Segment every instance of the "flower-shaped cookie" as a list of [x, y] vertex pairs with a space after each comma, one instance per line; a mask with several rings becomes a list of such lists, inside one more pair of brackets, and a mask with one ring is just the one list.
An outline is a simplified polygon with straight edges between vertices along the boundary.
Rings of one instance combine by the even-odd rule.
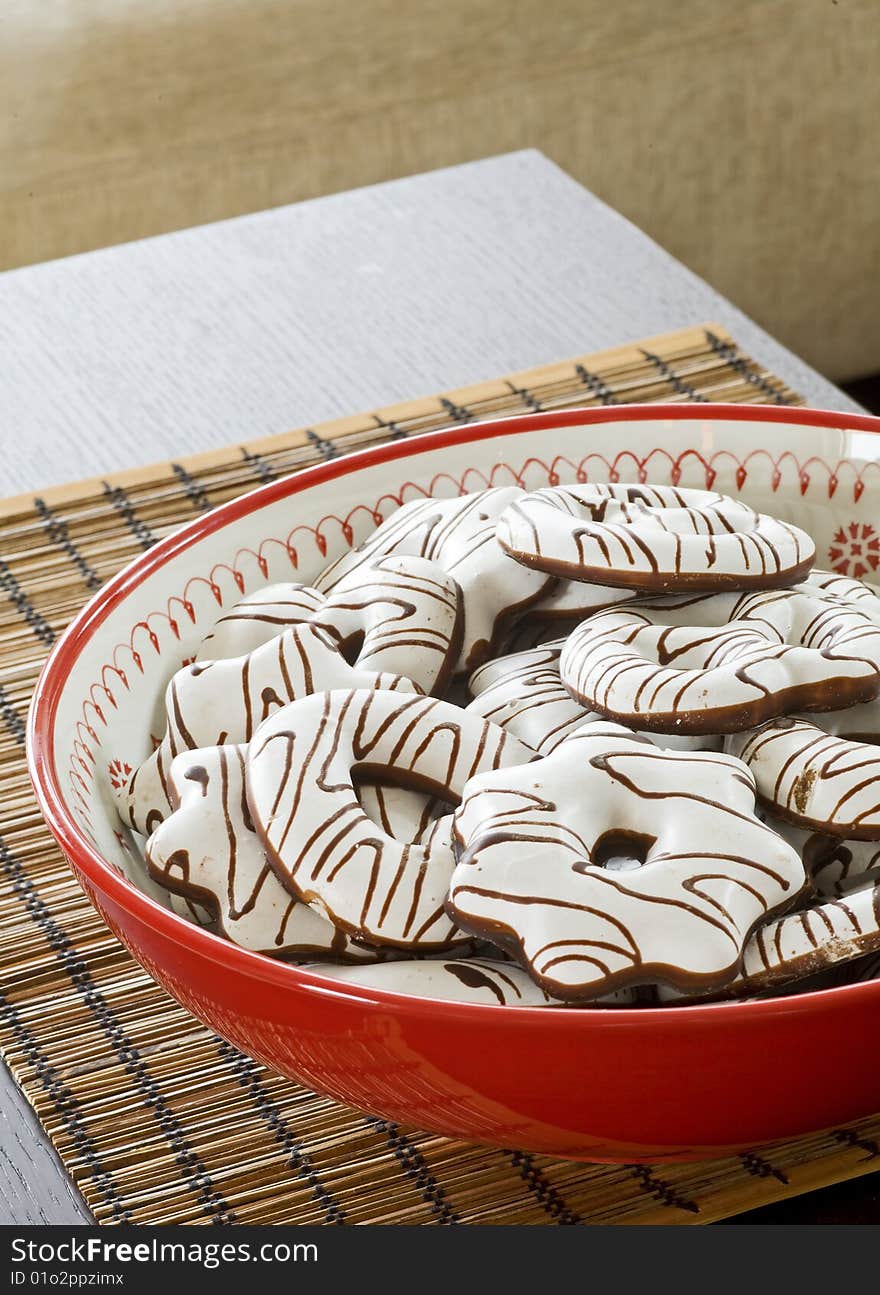
[[721, 988], [737, 975], [744, 946], [753, 928], [793, 902], [806, 884], [799, 854], [756, 817], [754, 783], [739, 760], [720, 754], [667, 752], [610, 724], [581, 728], [541, 761], [472, 778], [455, 815], [455, 835], [461, 854], [450, 885], [449, 914], [462, 928], [506, 947], [549, 994], [579, 1002], [618, 988], [661, 981], [684, 990]]
[[563, 683], [585, 705], [630, 726], [662, 732], [735, 732], [798, 709], [817, 710], [847, 706], [872, 699], [880, 689], [880, 626], [854, 601], [842, 599], [807, 584], [793, 589], [642, 600], [588, 618], [568, 637], [559, 662]]

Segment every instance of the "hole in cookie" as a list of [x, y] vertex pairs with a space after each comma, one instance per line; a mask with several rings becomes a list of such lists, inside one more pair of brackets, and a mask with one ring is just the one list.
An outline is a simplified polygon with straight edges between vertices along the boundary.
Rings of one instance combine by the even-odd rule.
[[421, 841], [437, 819], [451, 813], [454, 807], [441, 798], [399, 783], [376, 779], [376, 775], [352, 770], [352, 784], [361, 807], [367, 815], [383, 832], [397, 840], [407, 843]]
[[609, 871], [623, 872], [638, 869], [646, 863], [650, 852], [657, 839], [649, 835], [625, 830], [608, 830], [597, 840], [593, 848], [591, 863], [593, 867], [601, 867]]
[[350, 666], [355, 666], [362, 651], [365, 637], [365, 633], [361, 630], [353, 634], [344, 640], [339, 644], [339, 649], [341, 654]]

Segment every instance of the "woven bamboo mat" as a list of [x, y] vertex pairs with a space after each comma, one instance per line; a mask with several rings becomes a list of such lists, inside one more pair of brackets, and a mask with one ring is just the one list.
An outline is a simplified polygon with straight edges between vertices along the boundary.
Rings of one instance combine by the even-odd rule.
[[697, 328], [417, 402], [188, 459], [0, 502], [0, 1046], [8, 1064], [99, 1222], [173, 1223], [704, 1223], [880, 1167], [880, 1118], [742, 1156], [693, 1165], [601, 1167], [464, 1145], [364, 1116], [280, 1079], [213, 1036], [156, 986], [108, 932], [80, 892], [39, 816], [23, 763], [25, 713], [38, 669], [57, 634], [102, 581], [181, 522], [264, 481], [349, 450], [449, 424], [519, 411], [578, 405], [690, 399], [795, 404], [799, 398], [714, 328]]

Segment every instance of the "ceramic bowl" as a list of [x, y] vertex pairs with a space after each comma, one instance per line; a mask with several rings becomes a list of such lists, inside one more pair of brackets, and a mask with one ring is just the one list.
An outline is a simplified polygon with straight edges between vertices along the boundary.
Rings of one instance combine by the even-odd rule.
[[189, 523], [119, 573], [81, 612], [52, 652], [36, 691], [30, 719], [29, 764], [42, 809], [84, 890], [106, 922], [154, 978], [201, 1021], [251, 1056], [308, 1087], [391, 1120], [462, 1138], [574, 1158], [623, 1161], [699, 1158], [858, 1119], [880, 1109], [880, 981], [764, 1001], [646, 1010], [549, 1010], [436, 1002], [342, 983], [237, 948], [177, 916], [141, 888], [110, 797], [114, 780], [145, 757], [160, 723], [163, 687], [228, 603], [270, 581], [311, 579], [328, 561], [360, 541], [402, 501], [514, 483], [530, 487], [580, 480], [633, 481], [715, 488], [803, 526], [817, 541], [817, 564], [849, 575], [876, 577], [880, 547], [880, 419], [781, 408], [677, 405], [550, 413], [458, 427], [332, 460], [257, 490]]

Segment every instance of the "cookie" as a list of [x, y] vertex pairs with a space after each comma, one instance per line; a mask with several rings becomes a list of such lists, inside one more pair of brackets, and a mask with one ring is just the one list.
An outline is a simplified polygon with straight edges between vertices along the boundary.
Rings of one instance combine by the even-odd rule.
[[344, 554], [315, 580], [316, 589], [326, 593], [337, 587], [341, 581], [357, 580], [361, 568], [386, 554], [413, 554], [432, 561], [455, 580], [461, 591], [464, 621], [460, 655], [455, 669], [459, 673], [470, 670], [493, 654], [505, 631], [520, 612], [540, 597], [549, 584], [548, 577], [523, 569], [502, 550], [496, 538], [496, 522], [506, 507], [524, 492], [515, 487], [504, 487], [453, 498], [416, 500], [399, 507], [357, 550]]
[[357, 938], [378, 945], [425, 950], [446, 947], [463, 937], [445, 913], [444, 905], [454, 864], [449, 814], [437, 819], [424, 843], [402, 843], [384, 832], [366, 814], [353, 788], [354, 772], [424, 791], [445, 800], [456, 800], [472, 774], [527, 761], [535, 754], [505, 731], [444, 701], [364, 689], [333, 691], [303, 698], [273, 715], [259, 729], [249, 749], [247, 765], [248, 802], [269, 859], [285, 888]]
[[[533, 650], [517, 652], [494, 660], [480, 667], [470, 678], [469, 687], [475, 698], [465, 709], [505, 728], [542, 755], [549, 754], [572, 733], [584, 725], [604, 718], [572, 698], [561, 679], [559, 659], [566, 640], [560, 639]], [[664, 749], [695, 750], [720, 750], [724, 741], [720, 736], [704, 734], [694, 736], [655, 734], [652, 739]]]
[[[781, 819], [823, 834], [863, 841], [880, 841], [880, 740], [869, 743], [836, 735], [851, 722], [850, 711], [845, 710], [811, 718], [792, 716], [780, 717], [755, 730], [730, 736], [725, 744], [729, 752], [741, 758], [753, 774], [762, 801]], [[876, 702], [871, 708], [859, 707], [852, 709], [880, 716], [880, 707]]]
[[346, 967], [318, 964], [305, 968], [338, 981], [403, 994], [410, 994], [429, 999], [495, 1005], [529, 1006], [546, 1007], [555, 1001], [532, 981], [528, 975], [514, 963], [477, 958], [460, 960], [432, 958], [416, 960], [405, 959], [368, 967]]
[[801, 828], [770, 815], [763, 815], [767, 824], [781, 835], [800, 853], [807, 874], [817, 895], [832, 898], [841, 896], [868, 881], [880, 882], [880, 842], [845, 839]]
[[433, 564], [417, 557], [395, 556], [367, 565], [360, 571], [357, 590], [343, 583], [328, 596], [296, 593], [292, 606], [296, 616], [316, 596], [322, 601], [308, 620], [295, 623], [278, 635], [273, 622], [259, 621], [257, 630], [270, 636], [243, 657], [196, 662], [175, 673], [165, 694], [166, 730], [159, 747], [116, 794], [125, 820], [148, 835], [168, 810], [167, 770], [172, 758], [183, 750], [218, 744], [248, 742], [258, 724], [280, 706], [300, 696], [331, 687], [382, 687], [429, 691], [445, 688], [458, 653], [462, 626], [459, 594], [454, 581]]
[[204, 907], [215, 917], [218, 932], [239, 946], [281, 959], [333, 956], [342, 960], [375, 960], [376, 951], [357, 947], [347, 936], [284, 890], [268, 864], [262, 845], [254, 832], [245, 796], [244, 779], [246, 746], [226, 745], [182, 753], [172, 761], [169, 771], [169, 786], [175, 808], [150, 837], [144, 850], [150, 877], [186, 902]]
[[569, 735], [595, 715], [571, 697], [562, 683], [559, 670], [559, 655], [565, 640], [558, 640], [537, 649], [515, 653], [486, 663], [471, 675], [468, 686], [475, 699], [466, 706], [467, 712], [491, 721], [512, 733], [540, 754], [548, 754]]
[[581, 624], [567, 639], [559, 661], [562, 678], [569, 691], [586, 706], [632, 727], [662, 732], [734, 732], [753, 727], [779, 715], [798, 710], [820, 711], [869, 701], [880, 691], [880, 627], [855, 604], [807, 586], [789, 590], [638, 600], [621, 609], [601, 612]]
[[744, 952], [742, 972], [736, 987], [738, 993], [760, 993], [880, 950], [880, 884], [867, 883], [836, 899], [818, 898], [806, 907], [761, 926], [748, 943]]
[[498, 522], [498, 539], [503, 548], [525, 566], [557, 576], [618, 588], [653, 592], [775, 588], [794, 584], [809, 572], [815, 557], [815, 546], [807, 534], [795, 526], [755, 511], [740, 501], [709, 491], [649, 485], [586, 484], [543, 488], [518, 497], [508, 505]]
[[467, 785], [454, 821], [459, 860], [451, 881], [448, 911], [459, 927], [505, 947], [550, 995], [579, 1002], [619, 988], [663, 981], [683, 990], [722, 988], [738, 973], [743, 948], [755, 926], [791, 904], [807, 884], [798, 853], [757, 818], [754, 783], [740, 761], [722, 754], [668, 752], [609, 724], [580, 728], [548, 756], [530, 764], [475, 776]]
[[310, 621], [320, 612], [325, 601], [324, 597], [311, 587], [293, 583], [284, 583], [267, 586], [244, 597], [223, 613], [197, 649], [195, 661], [209, 661], [243, 656], [283, 633], [290, 626]]
[[295, 698], [322, 689], [336, 687], [375, 687], [413, 692], [414, 686], [408, 679], [358, 669], [345, 659], [337, 636], [322, 626], [303, 624], [292, 627], [243, 657], [193, 664], [178, 671], [169, 683], [165, 698], [166, 732], [158, 746], [117, 794], [123, 818], [142, 834], [149, 836], [168, 811], [171, 803], [168, 776], [172, 759], [183, 751], [230, 743], [247, 743], [263, 719]]

